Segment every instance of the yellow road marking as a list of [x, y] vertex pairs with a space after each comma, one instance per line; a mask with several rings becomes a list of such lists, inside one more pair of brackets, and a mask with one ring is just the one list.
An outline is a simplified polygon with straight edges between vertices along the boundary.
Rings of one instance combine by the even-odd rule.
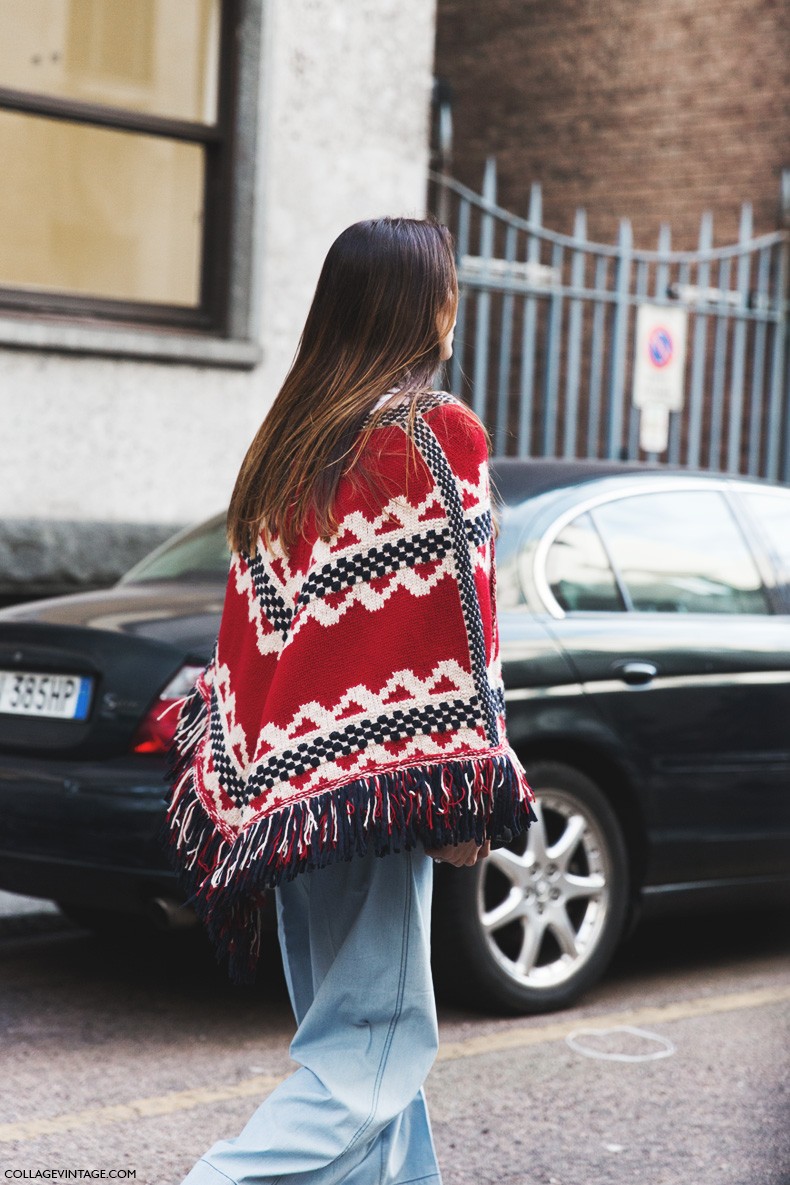
[[712, 997], [704, 997], [662, 1005], [651, 1006], [622, 1012], [563, 1021], [538, 1027], [522, 1027], [507, 1029], [453, 1043], [446, 1043], [441, 1046], [437, 1061], [452, 1060], [563, 1040], [572, 1032], [582, 1027], [586, 1030], [612, 1028], [623, 1025], [641, 1027], [744, 1009], [759, 1007], [790, 1000], [790, 986], [761, 989]]
[[[609, 1029], [620, 1025], [647, 1026], [766, 1006], [790, 1001], [790, 985], [719, 995], [589, 1017], [580, 1017], [553, 1023], [514, 1027], [442, 1045], [438, 1055], [438, 1062], [451, 1061], [564, 1040], [575, 1029]], [[24, 1141], [89, 1126], [117, 1123], [185, 1111], [213, 1103], [252, 1096], [261, 1097], [271, 1090], [284, 1078], [275, 1076], [257, 1075], [232, 1084], [216, 1087], [203, 1087], [134, 1100], [129, 1103], [90, 1108], [53, 1117], [0, 1124], [0, 1142]]]
[[281, 1081], [282, 1077], [260, 1075], [216, 1088], [198, 1088], [139, 1099], [127, 1103], [89, 1108], [48, 1118], [0, 1124], [0, 1142], [23, 1141], [94, 1125], [117, 1123], [183, 1111], [209, 1104], [250, 1096], [266, 1095]]

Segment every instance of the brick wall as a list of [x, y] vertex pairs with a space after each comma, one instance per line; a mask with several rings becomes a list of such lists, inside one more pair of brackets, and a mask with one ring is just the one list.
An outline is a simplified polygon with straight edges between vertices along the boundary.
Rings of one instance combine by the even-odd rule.
[[501, 205], [525, 215], [530, 182], [541, 181], [544, 192], [544, 222], [553, 229], [570, 230], [576, 205], [587, 206], [589, 237], [610, 242], [615, 236], [619, 217], [631, 217], [638, 246], [653, 246], [661, 220], [671, 222], [674, 247], [694, 247], [703, 210], [713, 210], [716, 243], [735, 239], [741, 202], [752, 201], [758, 233], [778, 227], [780, 171], [790, 166], [790, 6], [786, 0], [502, 0], [438, 0], [436, 75], [451, 85], [454, 98], [454, 175], [479, 190], [485, 156], [494, 153], [499, 164]]

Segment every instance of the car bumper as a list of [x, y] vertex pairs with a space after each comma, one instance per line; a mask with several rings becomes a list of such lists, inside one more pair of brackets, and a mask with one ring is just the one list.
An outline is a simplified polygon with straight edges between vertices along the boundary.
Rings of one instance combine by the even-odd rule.
[[179, 897], [176, 879], [170, 870], [160, 837], [165, 813], [165, 760], [134, 756], [91, 764], [0, 756], [0, 888], [37, 897], [130, 912], [144, 912], [154, 896]]
[[0, 850], [1, 873], [0, 888], [10, 892], [56, 901], [68, 906], [84, 906], [131, 914], [150, 914], [153, 901], [160, 899], [181, 903], [182, 897], [175, 876], [170, 873], [152, 874], [122, 867], [73, 863], [48, 857], [38, 857]]

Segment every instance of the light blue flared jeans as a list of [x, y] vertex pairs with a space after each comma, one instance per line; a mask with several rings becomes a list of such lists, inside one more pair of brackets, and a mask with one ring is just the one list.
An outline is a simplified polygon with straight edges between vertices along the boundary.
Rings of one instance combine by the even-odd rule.
[[420, 850], [377, 858], [372, 854], [297, 877], [276, 891], [279, 935], [288, 987], [298, 1027], [289, 1052], [300, 1067], [261, 1104], [237, 1138], [218, 1141], [190, 1171], [183, 1185], [401, 1185], [437, 1185], [441, 1182], [422, 1086], [437, 1052], [438, 1036], [430, 963], [431, 860]]

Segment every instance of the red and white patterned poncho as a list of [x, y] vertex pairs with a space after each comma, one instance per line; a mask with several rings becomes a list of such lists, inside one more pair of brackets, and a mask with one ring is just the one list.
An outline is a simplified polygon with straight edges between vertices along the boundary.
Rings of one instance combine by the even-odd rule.
[[470, 410], [450, 395], [432, 394], [419, 398], [410, 441], [408, 404], [387, 411], [371, 435], [359, 470], [341, 479], [334, 509], [338, 530], [328, 543], [309, 531], [287, 556], [279, 549], [233, 554], [215, 656], [182, 706], [173, 750], [168, 830], [171, 852], [194, 906], [235, 979], [247, 978], [257, 959], [257, 920], [261, 891], [306, 870], [364, 853], [372, 843], [377, 854], [515, 834], [529, 824], [531, 795], [522, 768], [507, 743], [495, 603], [493, 536], [485, 432]]

